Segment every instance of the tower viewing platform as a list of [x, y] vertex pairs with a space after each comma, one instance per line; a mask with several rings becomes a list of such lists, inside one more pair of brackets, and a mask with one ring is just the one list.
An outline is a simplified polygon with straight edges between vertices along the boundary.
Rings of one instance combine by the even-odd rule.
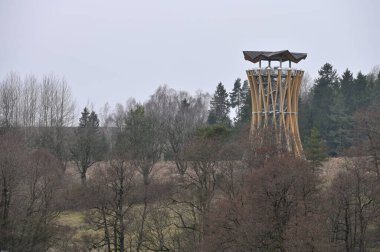
[[[296, 53], [285, 50], [276, 52], [262, 51], [243, 51], [244, 59], [258, 65], [254, 68], [246, 71], [250, 87], [252, 102], [251, 134], [254, 134], [262, 129], [269, 128], [273, 129], [273, 136], [277, 144], [285, 144], [286, 148], [297, 156], [303, 156], [303, 151], [298, 128], [298, 101], [301, 89], [301, 82], [305, 71], [293, 68], [291, 63], [297, 63], [307, 57], [307, 53]], [[261, 65], [264, 61], [268, 64], [264, 67]], [[287, 68], [282, 66], [288, 62]]]

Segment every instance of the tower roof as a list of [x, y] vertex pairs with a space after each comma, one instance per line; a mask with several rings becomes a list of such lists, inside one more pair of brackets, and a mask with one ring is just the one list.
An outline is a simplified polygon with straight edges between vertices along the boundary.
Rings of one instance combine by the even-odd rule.
[[256, 63], [262, 60], [273, 61], [290, 61], [296, 63], [306, 58], [308, 54], [304, 53], [300, 53], [290, 52], [288, 50], [285, 50], [281, 51], [274, 51], [276, 52], [270, 51], [243, 51], [244, 56], [245, 60], [252, 61], [250, 62]]

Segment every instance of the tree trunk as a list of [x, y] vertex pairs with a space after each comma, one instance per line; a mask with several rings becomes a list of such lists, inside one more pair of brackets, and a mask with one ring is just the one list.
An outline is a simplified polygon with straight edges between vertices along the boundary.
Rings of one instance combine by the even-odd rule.
[[7, 223], [9, 211], [10, 199], [10, 192], [9, 192], [6, 179], [4, 177], [3, 182], [3, 184], [2, 193], [0, 201], [0, 208], [2, 211], [1, 222], [1, 226], [4, 231], [5, 228]]
[[344, 242], [345, 240], [346, 251], [349, 252], [351, 251], [351, 241], [350, 236], [351, 226], [349, 222], [349, 218], [348, 213], [349, 209], [348, 207], [350, 206], [346, 206], [344, 210], [345, 212], [345, 216], [344, 214], [345, 220], [345, 237]]
[[144, 226], [146, 218], [147, 213], [148, 195], [148, 186], [149, 184], [147, 183], [148, 179], [146, 178], [144, 178], [144, 206], [143, 210], [141, 223], [139, 232], [138, 237], [138, 242], [136, 251], [138, 252], [141, 250], [141, 246], [143, 242]]
[[102, 206], [102, 215], [104, 224], [102, 225], [104, 225], [104, 229], [105, 241], [107, 245], [108, 251], [111, 251], [111, 244], [109, 232], [108, 227], [109, 229], [107, 219], [104, 206]]
[[123, 200], [124, 194], [124, 176], [123, 167], [121, 167], [120, 172], [120, 182], [119, 180], [120, 186], [118, 192], [118, 205], [117, 218], [119, 223], [120, 229], [119, 238], [120, 248], [119, 252], [124, 252], [124, 228], [123, 208], [123, 204], [124, 204]]
[[86, 172], [83, 172], [83, 170], [80, 174], [81, 184], [82, 186], [86, 186]]

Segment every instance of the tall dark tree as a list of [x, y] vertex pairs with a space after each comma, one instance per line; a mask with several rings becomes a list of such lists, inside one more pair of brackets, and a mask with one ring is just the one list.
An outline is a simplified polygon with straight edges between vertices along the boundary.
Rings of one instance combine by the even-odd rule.
[[342, 74], [340, 82], [341, 91], [344, 97], [345, 101], [346, 104], [350, 111], [352, 111], [351, 106], [352, 108], [352, 99], [356, 98], [355, 97], [354, 86], [354, 80], [352, 72], [350, 72], [347, 68], [343, 74]]
[[312, 108], [310, 99], [305, 99], [301, 97], [299, 101], [299, 108], [298, 115], [299, 129], [302, 142], [305, 144], [306, 139], [309, 137], [310, 131], [313, 127], [312, 122], [313, 115], [312, 112]]
[[378, 72], [373, 74], [372, 80], [369, 86], [370, 98], [372, 102], [375, 100], [380, 100], [380, 71]]
[[242, 103], [241, 114], [241, 122], [244, 123], [248, 123], [251, 121], [252, 109], [252, 104], [251, 93], [249, 85], [247, 80], [246, 79], [243, 83], [242, 88]]
[[307, 138], [305, 148], [305, 152], [307, 159], [311, 161], [313, 169], [315, 169], [321, 166], [322, 161], [324, 161], [327, 157], [327, 149], [322, 139], [320, 138], [319, 131], [317, 128], [312, 128], [310, 132], [310, 137]]
[[243, 97], [242, 90], [241, 79], [239, 78], [235, 80], [234, 86], [232, 91], [229, 95], [230, 99], [230, 104], [231, 108], [234, 108], [236, 112], [235, 121], [235, 123], [241, 120], [241, 110], [243, 103]]
[[79, 125], [75, 132], [75, 141], [71, 149], [72, 156], [73, 160], [76, 164], [83, 184], [86, 182], [86, 178], [87, 170], [95, 163], [100, 160], [105, 152], [106, 147], [104, 137], [101, 133], [99, 129], [99, 120], [97, 114], [93, 111], [91, 112], [85, 107], [79, 120]]
[[339, 86], [338, 79], [336, 71], [331, 64], [327, 63], [319, 70], [319, 76], [316, 80], [315, 85], [313, 89], [313, 97], [311, 103], [311, 116], [311, 125], [319, 129], [322, 138], [327, 140], [328, 134], [329, 122], [328, 117], [330, 113], [330, 105], [334, 98], [334, 94], [339, 90]]
[[369, 99], [369, 95], [367, 87], [367, 79], [360, 71], [354, 81], [354, 86], [353, 90], [355, 98], [350, 101], [351, 105], [352, 111], [354, 111], [366, 105], [368, 105]]
[[210, 103], [210, 110], [208, 119], [208, 123], [211, 124], [220, 124], [228, 126], [230, 126], [231, 122], [230, 118], [229, 117], [229, 103], [228, 96], [229, 96], [223, 84], [220, 82], [217, 87], [215, 92]]
[[342, 153], [342, 151], [350, 146], [352, 141], [351, 136], [352, 123], [352, 119], [345, 104], [343, 94], [339, 92], [334, 98], [330, 107], [329, 122], [328, 137], [328, 141], [330, 152], [340, 154]]

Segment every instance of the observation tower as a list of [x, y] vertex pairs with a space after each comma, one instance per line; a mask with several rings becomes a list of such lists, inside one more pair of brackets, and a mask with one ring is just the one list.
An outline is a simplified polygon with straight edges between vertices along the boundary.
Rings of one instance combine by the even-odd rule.
[[[246, 71], [250, 87], [252, 102], [251, 136], [258, 132], [264, 132], [274, 139], [278, 145], [285, 145], [288, 151], [292, 152], [297, 156], [303, 156], [303, 151], [298, 126], [298, 102], [301, 89], [301, 83], [304, 72], [303, 70], [292, 68], [292, 63], [297, 63], [307, 57], [307, 53], [296, 53], [286, 50], [273, 52], [265, 51], [243, 51], [244, 59], [258, 65], [254, 68]], [[267, 62], [266, 66], [262, 67], [262, 62]], [[268, 131], [260, 131], [263, 129], [271, 129]], [[276, 66], [272, 66], [273, 62], [277, 63]], [[284, 64], [289, 66], [283, 66]]]

